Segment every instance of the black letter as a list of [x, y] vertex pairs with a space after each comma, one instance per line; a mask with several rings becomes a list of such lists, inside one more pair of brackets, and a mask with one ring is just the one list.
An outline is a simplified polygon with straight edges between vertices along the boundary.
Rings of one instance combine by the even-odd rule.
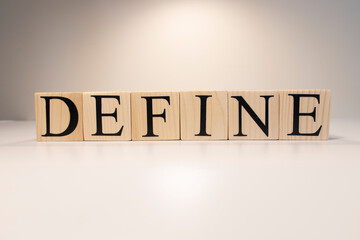
[[147, 108], [147, 134], [142, 136], [145, 137], [158, 137], [158, 135], [155, 135], [153, 131], [153, 118], [156, 117], [161, 117], [165, 120], [163, 121], [166, 122], [165, 108], [162, 114], [153, 114], [152, 104], [152, 100], [155, 99], [166, 99], [170, 106], [170, 97], [168, 96], [150, 96], [148, 97], [140, 97], [143, 98], [146, 100]]
[[233, 96], [230, 98], [234, 98], [238, 100], [239, 104], [239, 133], [233, 136], [248, 136], [242, 133], [242, 105], [244, 108], [249, 114], [256, 123], [266, 135], [267, 137], [268, 135], [268, 117], [269, 99], [275, 96], [271, 95], [267, 95], [269, 96], [259, 96], [264, 98], [265, 100], [265, 125], [256, 114], [247, 103], [242, 96]]
[[[78, 112], [76, 107], [74, 103], [69, 99], [64, 97], [56, 96], [47, 96], [43, 97], [40, 97], [45, 99], [46, 113], [46, 132], [43, 136], [50, 137], [54, 137], [65, 136], [71, 134], [76, 128], [78, 121]], [[58, 99], [63, 101], [67, 106], [69, 108], [70, 118], [69, 124], [66, 130], [61, 133], [56, 134], [50, 132], [50, 100], [52, 99]]]
[[287, 135], [309, 136], [319, 136], [322, 126], [320, 126], [318, 130], [316, 132], [312, 133], [300, 133], [299, 130], [299, 120], [300, 116], [309, 116], [313, 117], [314, 121], [316, 121], [316, 107], [314, 107], [314, 111], [310, 113], [300, 113], [300, 97], [311, 97], [316, 98], [320, 105], [320, 101], [319, 94], [289, 94], [290, 97], [291, 95], [294, 99], [294, 103], [293, 122], [293, 132]]
[[91, 95], [91, 97], [94, 97], [96, 102], [96, 114], [97, 130], [95, 134], [92, 134], [92, 136], [100, 136], [98, 135], [107, 136], [121, 136], [123, 129], [124, 126], [123, 125], [117, 133], [103, 133], [102, 126], [102, 117], [106, 117], [106, 116], [115, 118], [115, 121], [117, 121], [117, 107], [113, 113], [102, 113], [102, 98], [113, 98], [117, 100], [120, 106], [120, 96], [116, 95], [101, 95], [95, 96], [97, 95]]
[[212, 95], [196, 95], [196, 97], [199, 97], [201, 101], [201, 107], [200, 124], [200, 132], [194, 136], [212, 136], [208, 134], [206, 132], [206, 111], [207, 99], [208, 97], [212, 97]]

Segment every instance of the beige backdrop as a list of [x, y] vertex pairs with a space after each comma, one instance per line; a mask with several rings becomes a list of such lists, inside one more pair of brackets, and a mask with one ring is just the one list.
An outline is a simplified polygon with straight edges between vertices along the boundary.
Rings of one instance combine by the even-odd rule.
[[64, 1], [2, 0], [0, 4], [0, 119], [34, 119], [34, 91], [115, 91], [186, 90], [231, 90], [328, 88], [333, 91], [332, 116], [360, 116], [360, 97], [358, 93], [360, 89], [360, 2], [355, 0], [311, 0], [295, 1], [291, 0], [197, 1], [120, 1], [110, 0]]

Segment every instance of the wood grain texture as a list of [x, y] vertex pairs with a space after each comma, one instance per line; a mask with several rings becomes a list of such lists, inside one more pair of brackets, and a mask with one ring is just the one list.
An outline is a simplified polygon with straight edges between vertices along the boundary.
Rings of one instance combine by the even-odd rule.
[[[83, 95], [84, 133], [84, 140], [98, 140], [102, 141], [111, 140], [131, 140], [131, 126], [130, 103], [130, 92], [84, 92]], [[96, 100], [95, 96], [117, 96], [119, 99], [113, 98], [101, 98], [101, 112], [105, 114], [113, 114], [116, 116], [116, 120], [113, 116], [104, 116], [101, 118], [102, 126], [102, 132], [105, 134], [113, 134], [120, 133], [116, 135], [94, 135], [97, 131], [96, 104]], [[119, 132], [121, 129], [121, 133]]]
[[[330, 90], [280, 90], [280, 119], [279, 136], [280, 140], [327, 140], [329, 135], [330, 102], [331, 94]], [[312, 94], [319, 95], [319, 103], [315, 97], [302, 97], [299, 102], [300, 102], [299, 111], [301, 113], [309, 113], [313, 112], [315, 108], [316, 120], [311, 116], [299, 116], [299, 133], [313, 133], [317, 131], [321, 127], [320, 132], [318, 136], [296, 136], [288, 135], [293, 132], [294, 114], [294, 97], [288, 94]]]
[[[131, 95], [131, 108], [132, 130], [132, 140], [180, 140], [180, 125], [179, 92], [132, 92]], [[153, 131], [156, 136], [144, 137], [148, 134], [147, 107], [147, 101], [144, 97], [169, 97], [170, 105], [167, 100], [163, 99], [152, 99], [152, 105], [153, 103], [152, 110], [153, 114], [161, 114], [164, 112], [166, 117], [166, 121], [160, 117], [153, 117]]]
[[[59, 93], [49, 93], [45, 92], [43, 93], [35, 93], [36, 130], [37, 140], [40, 141], [83, 141], [83, 105], [82, 93], [64, 93], [66, 92]], [[76, 127], [73, 132], [66, 136], [43, 136], [46, 132], [46, 106], [45, 99], [41, 98], [45, 96], [48, 97], [64, 97], [70, 99], [75, 105], [77, 109], [78, 115], [78, 122]], [[65, 103], [61, 100], [56, 99], [52, 99], [50, 102], [50, 129], [52, 134], [61, 133], [68, 127], [70, 119], [70, 114], [69, 109]]]
[[[279, 98], [278, 91], [228, 91], [229, 123], [229, 139], [236, 140], [244, 139], [245, 140], [278, 139], [279, 110]], [[268, 119], [268, 137], [264, 132], [257, 124], [247, 111], [242, 107], [242, 125], [242, 133], [247, 136], [234, 136], [239, 134], [239, 101], [232, 97], [241, 96], [247, 103], [255, 113], [261, 121], [265, 124], [265, 115], [266, 103], [265, 98], [260, 96], [274, 96], [269, 98], [268, 102], [269, 106]]]
[[[227, 91], [188, 91], [186, 92], [180, 92], [180, 105], [181, 127], [181, 140], [227, 140], [227, 124], [228, 126], [227, 117]], [[201, 101], [206, 102], [206, 119], [205, 123], [206, 134], [211, 136], [195, 136], [200, 133], [201, 109]], [[206, 99], [202, 100], [198, 97], [196, 97], [197, 95], [208, 96]]]

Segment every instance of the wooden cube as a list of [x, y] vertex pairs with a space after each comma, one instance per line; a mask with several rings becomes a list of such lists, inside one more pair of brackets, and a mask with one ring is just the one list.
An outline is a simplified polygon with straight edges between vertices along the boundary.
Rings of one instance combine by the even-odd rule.
[[67, 93], [63, 92], [61, 93], [35, 93], [36, 128], [37, 138], [38, 141], [83, 141], [83, 104], [82, 93]]
[[130, 106], [130, 92], [84, 92], [83, 97], [84, 131], [84, 140], [131, 140], [131, 129]]
[[178, 92], [133, 92], [131, 95], [131, 107], [132, 129], [132, 140], [176, 140], [180, 139], [179, 94]]
[[228, 91], [229, 121], [229, 139], [248, 139], [246, 140], [255, 139], [278, 139], [279, 109], [279, 98], [278, 91]]
[[227, 140], [227, 91], [188, 91], [186, 92], [180, 92], [181, 140]]
[[330, 103], [331, 94], [330, 90], [284, 90], [280, 92], [280, 125], [279, 138], [282, 140], [324, 140], [328, 139], [329, 133]]

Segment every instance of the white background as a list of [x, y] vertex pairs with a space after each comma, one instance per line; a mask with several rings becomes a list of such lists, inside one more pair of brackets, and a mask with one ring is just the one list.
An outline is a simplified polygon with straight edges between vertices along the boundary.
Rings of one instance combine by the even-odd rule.
[[0, 239], [9, 240], [46, 240], [111, 239], [197, 240], [201, 239], [212, 240], [226, 239], [267, 240], [360, 240], [360, 162], [359, 158], [360, 138], [360, 120], [332, 120], [330, 139], [326, 141], [179, 141], [147, 142], [131, 141], [115, 142], [36, 142], [34, 122], [0, 122], [0, 145]]
[[296, 1], [292, 0], [192, 1], [151, 1], [73, 0], [69, 1], [21, 0], [2, 0], [0, 9], [0, 119], [15, 120], [34, 119], [33, 93], [37, 91], [98, 91], [219, 90], [303, 89], [331, 89], [333, 93], [332, 104], [332, 117], [360, 116], [360, 109], [353, 106], [360, 101], [360, 43], [360, 2], [356, 0], [310, 0]]

